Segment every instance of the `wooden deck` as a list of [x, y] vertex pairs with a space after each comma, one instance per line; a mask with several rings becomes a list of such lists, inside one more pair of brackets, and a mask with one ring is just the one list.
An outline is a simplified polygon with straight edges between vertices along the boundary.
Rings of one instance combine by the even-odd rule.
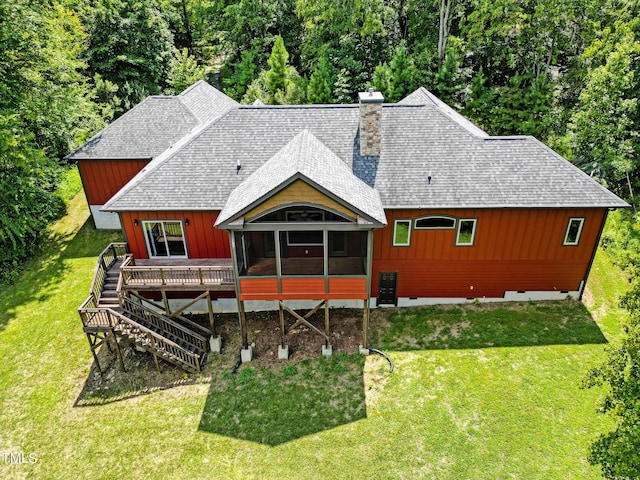
[[232, 259], [133, 259], [124, 262], [120, 269], [122, 276], [121, 289], [126, 290], [179, 290], [186, 291], [209, 290], [216, 290], [235, 291]]

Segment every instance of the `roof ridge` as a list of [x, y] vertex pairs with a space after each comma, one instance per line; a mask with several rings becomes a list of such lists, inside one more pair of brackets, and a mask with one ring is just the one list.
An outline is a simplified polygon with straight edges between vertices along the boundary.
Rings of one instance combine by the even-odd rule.
[[191, 108], [189, 105], [187, 105], [183, 98], [182, 99], [179, 95], [174, 97], [175, 98], [184, 106], [192, 117], [196, 120], [197, 124], [202, 124], [203, 122], [195, 113]]
[[202, 79], [200, 79], [188, 87], [179, 94], [177, 96], [179, 97], [184, 95], [194, 89], [202, 83], [207, 83], [208, 85], [208, 82], [206, 82]]

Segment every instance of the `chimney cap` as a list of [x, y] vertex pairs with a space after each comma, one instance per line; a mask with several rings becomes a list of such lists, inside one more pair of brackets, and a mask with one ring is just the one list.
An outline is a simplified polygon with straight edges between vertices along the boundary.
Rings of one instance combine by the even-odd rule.
[[376, 92], [372, 90], [374, 89], [370, 89], [366, 92], [359, 92], [359, 103], [384, 103], [384, 98], [381, 92]]

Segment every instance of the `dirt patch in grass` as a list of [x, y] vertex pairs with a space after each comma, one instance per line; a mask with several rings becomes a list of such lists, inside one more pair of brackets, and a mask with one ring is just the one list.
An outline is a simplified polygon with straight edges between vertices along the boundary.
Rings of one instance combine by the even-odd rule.
[[[223, 338], [222, 354], [210, 353], [203, 371], [197, 374], [187, 373], [181, 368], [159, 359], [160, 373], [157, 369], [151, 353], [137, 351], [131, 344], [121, 344], [121, 350], [126, 371], [122, 371], [115, 352], [103, 346], [97, 355], [103, 371], [99, 371], [95, 363], [91, 368], [76, 405], [88, 405], [106, 403], [147, 394], [156, 391], [186, 385], [224, 381], [224, 375], [229, 374], [237, 363], [241, 344], [241, 335], [237, 314], [220, 314], [215, 316], [216, 332]], [[279, 317], [277, 312], [247, 312], [248, 339], [253, 346], [254, 358], [249, 365], [253, 368], [263, 367], [275, 371], [281, 371], [288, 365], [296, 365], [303, 361], [321, 358], [324, 338], [306, 326], [300, 325], [294, 328], [295, 320], [289, 313], [285, 314], [286, 341], [289, 346], [289, 360], [278, 360], [278, 347], [281, 341]], [[342, 353], [350, 354], [358, 352], [358, 347], [362, 342], [362, 309], [330, 309], [331, 344], [335, 355]], [[310, 317], [310, 323], [324, 332], [324, 309]], [[209, 325], [208, 315], [191, 315], [191, 319], [205, 326]]]
[[[278, 347], [281, 343], [282, 337], [278, 312], [246, 312], [249, 343], [253, 346], [254, 362], [258, 365], [268, 365], [278, 358]], [[330, 342], [334, 353], [342, 352], [349, 353], [358, 352], [358, 347], [362, 342], [362, 309], [330, 309]], [[302, 324], [292, 328], [296, 324], [296, 319], [285, 311], [285, 340], [289, 348], [289, 360], [300, 360], [320, 357], [325, 339], [315, 331]], [[223, 314], [216, 317], [216, 330], [223, 338], [223, 345], [237, 353], [240, 347], [241, 339], [238, 318], [237, 314]], [[324, 310], [322, 309], [309, 318], [310, 323], [320, 330], [324, 332]], [[306, 311], [299, 311], [301, 315]]]

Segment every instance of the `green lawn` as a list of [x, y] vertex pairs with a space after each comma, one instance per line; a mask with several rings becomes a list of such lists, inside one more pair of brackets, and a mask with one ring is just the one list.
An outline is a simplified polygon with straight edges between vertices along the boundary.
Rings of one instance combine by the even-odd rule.
[[[599, 470], [585, 461], [588, 442], [611, 425], [596, 410], [602, 391], [578, 388], [588, 368], [602, 359], [603, 343], [619, 335], [617, 296], [627, 284], [601, 251], [596, 259], [586, 298], [589, 310], [574, 302], [530, 303], [375, 312], [373, 322], [375, 345], [389, 352], [397, 368], [391, 375], [381, 357], [343, 354], [298, 362], [274, 363], [274, 367], [243, 366], [237, 376], [229, 374], [237, 355], [232, 338], [223, 355], [212, 358], [203, 374], [191, 377], [165, 367], [161, 375], [146, 371], [153, 364], [143, 361], [128, 374], [116, 374], [104, 391], [87, 393], [87, 385], [96, 373], [76, 309], [87, 295], [97, 254], [118, 235], [92, 230], [82, 193], [71, 201], [68, 215], [57, 223], [43, 255], [29, 264], [20, 281], [0, 293], [0, 478], [292, 478], [469, 478], [578, 479], [599, 478]], [[36, 454], [35, 464], [9, 465], [2, 462], [4, 452]]]

